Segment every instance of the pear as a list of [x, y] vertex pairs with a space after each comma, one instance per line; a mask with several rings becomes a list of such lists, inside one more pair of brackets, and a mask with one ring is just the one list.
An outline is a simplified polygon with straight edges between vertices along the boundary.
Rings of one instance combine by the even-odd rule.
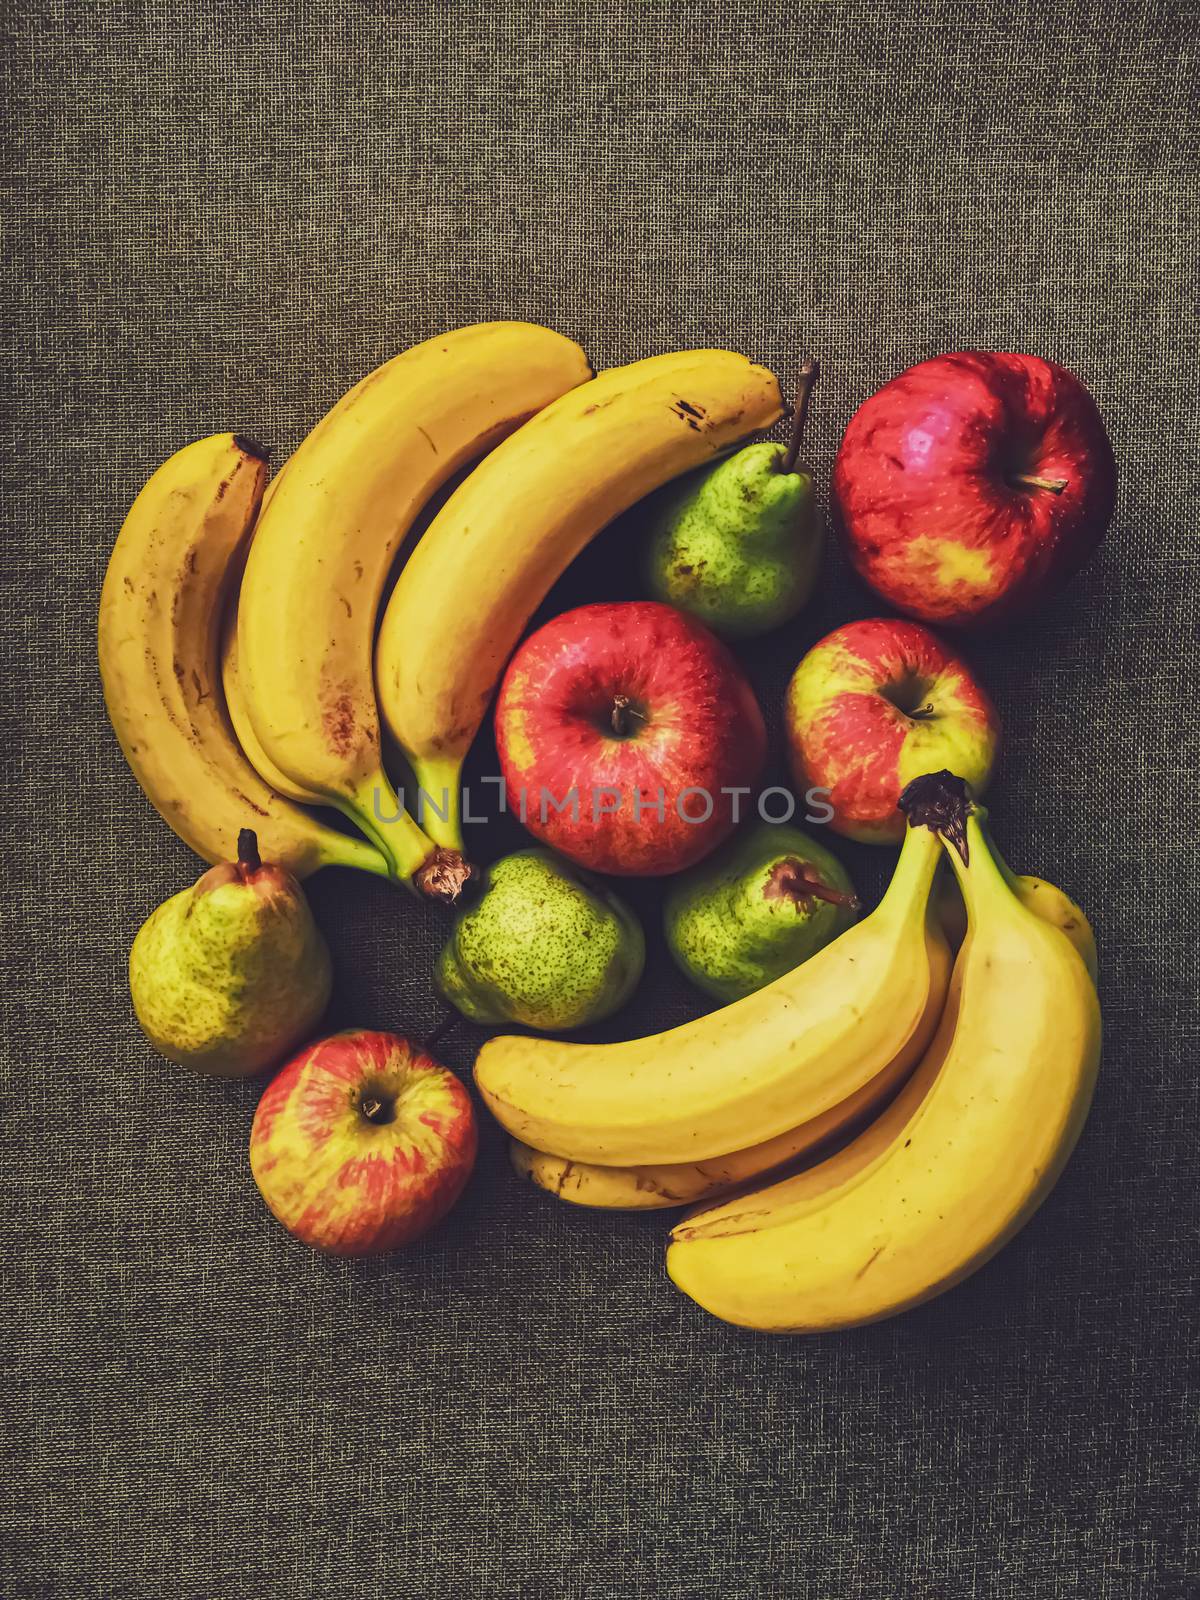
[[130, 953], [129, 980], [135, 1014], [150, 1043], [166, 1058], [205, 1073], [222, 1076], [246, 1076], [279, 1062], [314, 1030], [328, 1003], [331, 986], [330, 954], [297, 881], [284, 868], [260, 862], [255, 833], [244, 829], [238, 839], [238, 862], [214, 866], [193, 885], [160, 905], [140, 928]]
[[799, 829], [780, 824], [760, 823], [732, 839], [722, 850], [673, 882], [664, 903], [664, 926], [668, 946], [679, 967], [692, 982], [722, 1002], [734, 1001], [768, 984], [808, 959], [847, 929], [855, 919], [859, 904], [846, 871], [827, 849]]
[[787, 447], [771, 442], [758, 442], [682, 478], [650, 501], [650, 530], [643, 556], [644, 578], [651, 596], [691, 613], [725, 639], [747, 638], [767, 632], [795, 615], [809, 600], [820, 565], [821, 541], [815, 510], [812, 472], [798, 462], [810, 397], [819, 370], [815, 359], [802, 366], [791, 441]]
[[542, 1031], [568, 1031], [605, 1018], [626, 1002], [642, 975], [645, 941], [640, 923], [630, 908], [603, 884], [545, 850], [530, 847], [503, 858], [488, 870], [480, 898], [459, 912], [436, 969], [436, 984], [447, 1000], [469, 1019], [486, 1024], [517, 1023]]

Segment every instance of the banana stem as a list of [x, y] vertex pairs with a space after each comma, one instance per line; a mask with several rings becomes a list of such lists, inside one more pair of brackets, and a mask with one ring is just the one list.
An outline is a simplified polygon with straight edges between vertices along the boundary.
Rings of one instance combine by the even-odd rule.
[[455, 760], [411, 761], [417, 792], [417, 806], [421, 829], [432, 843], [444, 850], [465, 854], [461, 818], [461, 796], [460, 792], [461, 764]]
[[365, 787], [355, 796], [330, 796], [331, 800], [383, 854], [391, 880], [400, 882], [414, 894], [432, 894], [435, 898], [444, 897], [441, 888], [429, 889], [418, 880], [438, 851], [433, 840], [422, 830], [403, 806], [385, 775], [379, 770], [370, 788]]
[[941, 858], [942, 846], [940, 835], [929, 826], [909, 824], [893, 875], [878, 908], [880, 912], [893, 911], [901, 917], [908, 915], [916, 901], [927, 902], [937, 866]]
[[1009, 878], [990, 846], [982, 814], [973, 810], [966, 820], [966, 849], [962, 850], [945, 841], [948, 856], [966, 906], [969, 928], [976, 924], [981, 889], [986, 886], [1003, 891], [1011, 902], [1013, 891]]

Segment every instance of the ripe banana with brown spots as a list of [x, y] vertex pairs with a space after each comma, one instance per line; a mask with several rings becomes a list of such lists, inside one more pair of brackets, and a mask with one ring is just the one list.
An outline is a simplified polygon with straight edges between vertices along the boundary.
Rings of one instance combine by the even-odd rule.
[[239, 831], [254, 829], [263, 857], [301, 877], [333, 863], [386, 874], [383, 857], [364, 841], [344, 835], [273, 791], [248, 763], [237, 742], [224, 704], [218, 655], [220, 622], [258, 512], [266, 471], [265, 452], [242, 437], [226, 433], [192, 443], [169, 458], [151, 477], [129, 511], [110, 557], [99, 604], [99, 661], [108, 714], [133, 773], [150, 801], [176, 833], [202, 857], [212, 863], [236, 859]]
[[[238, 609], [239, 680], [252, 730], [268, 761], [293, 784], [345, 812], [387, 858], [394, 878], [434, 898], [454, 900], [469, 872], [456, 849], [439, 849], [401, 805], [383, 768], [373, 670], [373, 650], [378, 607], [395, 557], [425, 503], [464, 466], [489, 450], [529, 417], [592, 375], [580, 346], [551, 330], [518, 321], [468, 326], [418, 345], [387, 362], [349, 391], [304, 440], [287, 463], [262, 514], [246, 564]], [[454, 630], [439, 641], [441, 653], [452, 656], [465, 645]], [[441, 578], [456, 593], [462, 575], [451, 567]]]

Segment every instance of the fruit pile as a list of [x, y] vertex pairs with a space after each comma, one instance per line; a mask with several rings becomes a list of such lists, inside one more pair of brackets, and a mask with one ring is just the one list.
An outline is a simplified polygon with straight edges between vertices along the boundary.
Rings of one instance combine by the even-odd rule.
[[[1089, 1106], [1100, 1051], [1094, 944], [1084, 913], [1049, 882], [1012, 873], [996, 852], [980, 802], [1000, 741], [996, 710], [966, 664], [926, 623], [962, 628], [1020, 616], [1057, 589], [1099, 543], [1113, 507], [1113, 457], [1094, 403], [1072, 374], [1040, 358], [973, 352], [921, 362], [866, 402], [848, 426], [833, 473], [833, 517], [860, 577], [909, 621], [889, 616], [839, 627], [799, 660], [784, 710], [794, 787], [760, 788], [768, 751], [762, 711], [730, 645], [793, 620], [818, 581], [822, 536], [802, 436], [818, 367], [804, 363], [789, 443], [751, 442], [786, 412], [773, 374], [728, 351], [664, 354], [595, 376], [578, 345], [537, 325], [505, 322], [462, 328], [397, 356], [349, 391], [267, 484], [266, 451], [236, 434], [187, 446], [157, 470], [132, 506], [111, 557], [100, 601], [100, 663], [109, 715], [135, 777], [165, 820], [212, 868], [148, 917], [129, 957], [133, 1007], [150, 1042], [168, 1059], [224, 1076], [276, 1069], [253, 1120], [250, 1168], [271, 1211], [302, 1240], [343, 1254], [395, 1248], [419, 1236], [451, 1208], [471, 1173], [478, 1138], [471, 1096], [424, 1044], [365, 1029], [315, 1038], [330, 995], [330, 956], [297, 881], [329, 864], [370, 872], [448, 909], [437, 987], [476, 1024], [526, 1028], [485, 1042], [474, 1068], [479, 1096], [511, 1137], [515, 1170], [563, 1200], [598, 1208], [692, 1208], [673, 1229], [666, 1266], [683, 1292], [727, 1321], [777, 1331], [832, 1330], [896, 1313], [951, 1286], [996, 1252], [1044, 1198], [1071, 1152]], [[658, 1036], [599, 1046], [555, 1038], [618, 1011], [642, 979], [644, 933], [607, 876], [662, 876], [664, 936], [682, 972], [720, 1008]], [[554, 581], [602, 528], [636, 505], [645, 601], [579, 606], [521, 638]], [[494, 701], [498, 798], [538, 842], [480, 872], [464, 849], [462, 763]], [[837, 856], [795, 819], [850, 839], [900, 848], [888, 889], [866, 915]], [[427, 505], [441, 500], [403, 563], [397, 557]]]

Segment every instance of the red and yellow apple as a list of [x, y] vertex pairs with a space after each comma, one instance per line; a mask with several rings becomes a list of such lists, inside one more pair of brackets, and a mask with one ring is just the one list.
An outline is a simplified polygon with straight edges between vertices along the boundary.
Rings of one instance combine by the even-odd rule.
[[897, 619], [875, 619], [845, 624], [822, 639], [802, 658], [789, 683], [786, 702], [786, 723], [794, 778], [800, 791], [823, 791], [833, 814], [828, 823], [837, 832], [861, 842], [888, 843], [901, 839], [905, 824], [896, 801], [913, 777], [946, 768], [965, 780], [977, 795], [986, 787], [995, 761], [1000, 729], [994, 706], [963, 660], [925, 626]]
[[478, 1143], [472, 1102], [462, 1082], [416, 1045], [397, 1034], [359, 1030], [339, 1033], [307, 1046], [284, 1066], [262, 1095], [252, 1126], [249, 1155], [253, 1175], [267, 1205], [282, 1224], [307, 1244], [338, 1254], [357, 1255], [389, 1250], [416, 1240], [446, 1214], [458, 1198], [472, 1170]]
[[561, 614], [533, 634], [514, 655], [501, 686], [495, 717], [497, 743], [509, 806], [537, 838], [590, 869], [618, 875], [657, 875], [678, 872], [702, 858], [728, 835], [738, 814], [735, 796], [748, 795], [760, 776], [767, 751], [762, 714], [748, 681], [725, 646], [697, 620], [661, 602], [592, 604]]
[[1115, 469], [1111, 447], [1093, 397], [1073, 374], [1051, 361], [1026, 355], [971, 351], [924, 360], [893, 379], [861, 406], [845, 431], [832, 478], [833, 510], [852, 563], [866, 583], [895, 608], [922, 620], [957, 626], [1000, 622], [1023, 614], [1058, 589], [1090, 557], [1104, 535], [1115, 501]]

